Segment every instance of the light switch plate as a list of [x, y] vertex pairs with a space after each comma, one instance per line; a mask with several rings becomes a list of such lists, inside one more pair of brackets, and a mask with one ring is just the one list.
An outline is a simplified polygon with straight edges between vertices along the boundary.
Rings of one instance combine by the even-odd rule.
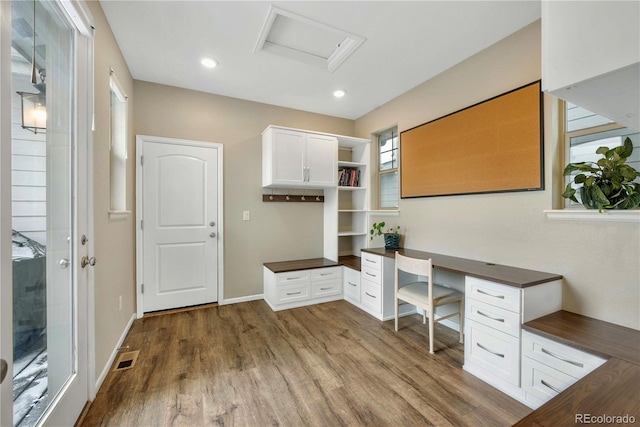
[[250, 221], [251, 219], [251, 215], [250, 211], [243, 211], [243, 220], [246, 221]]

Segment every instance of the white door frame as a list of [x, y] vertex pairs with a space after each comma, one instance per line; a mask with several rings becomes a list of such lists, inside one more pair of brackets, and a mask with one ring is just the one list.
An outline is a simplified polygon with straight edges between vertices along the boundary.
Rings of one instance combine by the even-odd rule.
[[[0, 159], [0, 324], [12, 325], [12, 254], [11, 231], [12, 218], [11, 201], [12, 197], [11, 178], [11, 144], [3, 142], [11, 140], [11, 78], [11, 15], [11, 3], [7, 1], [0, 1], [0, 76], [0, 130]], [[12, 379], [13, 353], [12, 334], [0, 334], [0, 357], [8, 362], [9, 370], [0, 388], [0, 425], [13, 425], [13, 383]]]
[[137, 318], [142, 318], [144, 314], [142, 286], [144, 282], [143, 271], [143, 231], [141, 227], [141, 222], [143, 218], [143, 199], [142, 195], [143, 187], [143, 175], [141, 166], [143, 155], [143, 142], [152, 142], [208, 148], [214, 148], [218, 150], [217, 178], [218, 184], [218, 206], [217, 210], [218, 234], [217, 245], [218, 267], [218, 304], [223, 304], [224, 286], [224, 215], [223, 202], [224, 198], [223, 187], [223, 144], [213, 142], [199, 141], [143, 135], [136, 135], [136, 300]]

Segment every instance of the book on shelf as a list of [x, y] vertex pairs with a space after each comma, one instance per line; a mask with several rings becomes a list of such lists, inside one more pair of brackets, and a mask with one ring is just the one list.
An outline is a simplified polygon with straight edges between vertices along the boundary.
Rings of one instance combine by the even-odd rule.
[[342, 168], [338, 170], [339, 176], [338, 180], [339, 186], [348, 187], [360, 187], [360, 170], [355, 168]]

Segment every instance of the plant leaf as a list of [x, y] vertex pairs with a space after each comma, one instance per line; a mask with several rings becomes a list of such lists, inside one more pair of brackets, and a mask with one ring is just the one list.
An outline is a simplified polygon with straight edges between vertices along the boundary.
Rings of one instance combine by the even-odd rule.
[[633, 144], [630, 138], [626, 136], [623, 146], [617, 147], [615, 148], [616, 152], [621, 158], [625, 159], [629, 157], [632, 153], [633, 151]]
[[596, 154], [599, 154], [604, 155], [607, 157], [608, 157], [607, 153], [611, 150], [609, 148], [605, 146], [601, 146], [596, 150]]

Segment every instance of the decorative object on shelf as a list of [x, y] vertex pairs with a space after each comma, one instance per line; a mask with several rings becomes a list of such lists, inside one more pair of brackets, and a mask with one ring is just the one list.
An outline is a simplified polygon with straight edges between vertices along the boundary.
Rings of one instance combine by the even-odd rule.
[[384, 221], [377, 223], [373, 223], [370, 232], [370, 241], [376, 236], [384, 235], [385, 247], [387, 249], [399, 249], [399, 245], [400, 233], [399, 235], [400, 226], [390, 227], [385, 230], [386, 223]]
[[[595, 152], [604, 156], [596, 162], [585, 162], [569, 163], [564, 170], [564, 176], [570, 175], [574, 171], [581, 172], [568, 183], [564, 192], [563, 197], [582, 204], [588, 209], [597, 209], [601, 212], [605, 209], [636, 209], [640, 204], [640, 183], [634, 181], [640, 174], [637, 170], [626, 164], [626, 160], [633, 153], [633, 143], [628, 136], [623, 145], [610, 149], [605, 146], [599, 147]], [[573, 183], [583, 185], [577, 188], [572, 187]], [[579, 192], [580, 200], [576, 199], [576, 192]]]

